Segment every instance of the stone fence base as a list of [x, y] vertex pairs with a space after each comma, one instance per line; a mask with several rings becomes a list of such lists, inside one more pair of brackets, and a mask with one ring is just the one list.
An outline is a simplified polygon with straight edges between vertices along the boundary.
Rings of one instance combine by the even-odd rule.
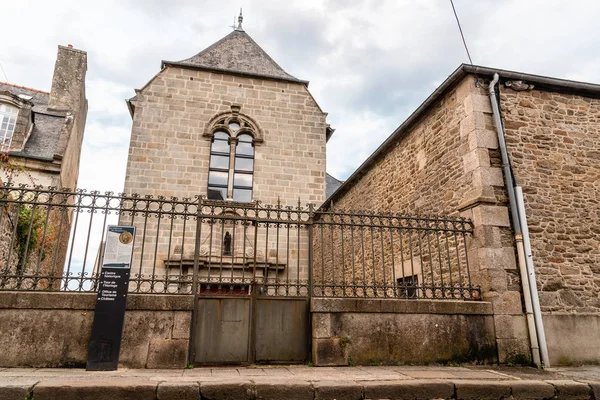
[[[0, 292], [0, 367], [85, 367], [96, 299], [96, 293], [32, 292]], [[187, 361], [193, 300], [193, 296], [175, 295], [149, 295], [129, 294], [127, 301], [127, 311], [125, 315], [124, 329], [119, 362], [120, 366], [131, 368], [185, 368]]]
[[395, 365], [408, 364], [477, 362], [486, 363], [497, 362], [497, 351], [492, 307], [491, 303], [481, 302], [457, 301], [374, 299], [339, 299], [313, 298], [311, 302], [312, 324], [312, 356], [314, 364], [318, 366], [367, 365], [391, 364]]

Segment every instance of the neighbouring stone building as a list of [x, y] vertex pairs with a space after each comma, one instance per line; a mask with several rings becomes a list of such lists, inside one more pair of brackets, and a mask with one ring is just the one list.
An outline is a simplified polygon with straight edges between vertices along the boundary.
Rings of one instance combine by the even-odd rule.
[[[212, 201], [224, 201], [232, 207], [247, 207], [256, 200], [264, 204], [280, 204], [295, 207], [309, 203], [319, 205], [326, 199], [326, 143], [333, 131], [326, 122], [326, 116], [308, 90], [308, 83], [287, 73], [242, 29], [241, 24], [227, 36], [192, 57], [179, 61], [163, 61], [159, 72], [127, 102], [133, 121], [124, 192], [145, 195], [194, 198], [199, 196]], [[143, 255], [143, 241], [137, 239], [134, 254], [136, 272], [148, 274], [176, 274], [192, 265], [196, 225], [175, 221], [172, 227], [154, 220], [144, 222], [145, 236], [159, 241], [154, 258]], [[292, 243], [307, 243], [307, 238], [295, 232], [289, 237], [260, 236], [255, 242], [253, 231], [231, 223], [203, 230], [201, 254], [207, 266], [216, 261], [223, 265], [222, 254], [226, 255], [226, 263], [233, 268], [243, 268], [242, 260], [255, 254], [266, 263], [273, 253], [262, 249]], [[307, 249], [297, 245], [286, 261], [272, 259], [272, 263], [285, 265], [286, 270], [299, 271], [303, 280], [308, 277]], [[164, 236], [170, 237], [173, 231], [186, 231], [169, 240], [158, 240]], [[142, 227], [142, 222], [129, 221], [126, 216], [120, 221]], [[224, 253], [225, 237], [231, 238], [227, 243], [228, 250]]]
[[[50, 93], [0, 81], [0, 151], [2, 158], [0, 181], [2, 185], [15, 186], [20, 184], [76, 190], [77, 185], [81, 151], [88, 106], [85, 91], [85, 79], [87, 68], [87, 53], [69, 46], [59, 46]], [[32, 208], [24, 207], [11, 209], [5, 204], [0, 212], [0, 232], [0, 260], [10, 259], [10, 270], [18, 274], [31, 273], [36, 270], [43, 275], [61, 275], [68, 244], [71, 225], [72, 211], [65, 212], [40, 206]], [[32, 245], [19, 244], [19, 231], [14, 225], [23, 224], [32, 219], [31, 230], [35, 232], [27, 234]], [[61, 237], [58, 242], [42, 250], [41, 243], [33, 243], [38, 236], [49, 242]], [[11, 197], [12, 193], [3, 191], [2, 198]], [[11, 246], [13, 242], [13, 255], [9, 258], [7, 254]], [[7, 274], [5, 266], [0, 265], [0, 270]], [[23, 198], [22, 201], [31, 201], [33, 198]]]
[[492, 303], [496, 338], [500, 363], [527, 360], [531, 355], [513, 232], [499, 148], [487, 86], [495, 72], [500, 76], [499, 100], [508, 151], [516, 183], [523, 188], [537, 283], [551, 363], [600, 362], [600, 189], [600, 85], [589, 84], [481, 67], [462, 65], [363, 163], [331, 197], [325, 208], [418, 214], [460, 215], [472, 219], [475, 227], [468, 251], [473, 282], [481, 286], [483, 299]]
[[85, 94], [85, 77], [87, 69], [87, 52], [68, 47], [59, 46], [57, 58], [50, 93], [8, 83], [0, 82], [0, 129], [1, 151], [9, 155], [11, 164], [22, 167], [24, 172], [8, 178], [14, 184], [20, 183], [67, 188], [74, 190], [77, 185], [81, 149], [87, 113], [87, 100]]

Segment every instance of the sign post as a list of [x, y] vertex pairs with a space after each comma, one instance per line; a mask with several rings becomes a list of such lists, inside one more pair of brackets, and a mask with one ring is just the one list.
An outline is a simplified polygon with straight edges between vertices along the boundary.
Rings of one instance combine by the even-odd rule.
[[88, 354], [87, 371], [108, 371], [117, 370], [123, 328], [134, 241], [135, 227], [127, 226], [108, 226], [105, 243], [98, 288], [96, 305]]

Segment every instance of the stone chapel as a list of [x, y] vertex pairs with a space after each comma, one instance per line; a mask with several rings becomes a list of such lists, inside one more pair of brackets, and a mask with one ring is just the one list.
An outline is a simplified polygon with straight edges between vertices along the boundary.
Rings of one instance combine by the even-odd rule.
[[127, 102], [133, 122], [124, 192], [145, 195], [188, 197], [203, 195], [209, 200], [241, 202], [259, 201], [266, 204], [280, 203], [290, 205], [313, 203], [320, 206], [326, 195], [326, 143], [333, 131], [326, 122], [326, 115], [308, 90], [308, 81], [300, 80], [284, 71], [243, 29], [241, 15], [238, 25], [229, 35], [189, 58], [179, 61], [162, 61], [161, 70]]

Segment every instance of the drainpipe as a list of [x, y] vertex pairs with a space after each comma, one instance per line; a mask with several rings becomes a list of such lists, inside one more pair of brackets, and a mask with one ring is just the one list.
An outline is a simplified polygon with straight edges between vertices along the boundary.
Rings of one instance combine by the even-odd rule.
[[519, 268], [523, 287], [523, 291], [529, 335], [533, 360], [536, 366], [541, 366], [540, 354], [535, 320], [532, 303], [530, 283], [528, 278], [526, 260], [523, 242], [523, 237], [521, 229], [521, 220], [519, 216], [514, 189], [514, 182], [508, 156], [504, 134], [498, 104], [495, 93], [495, 86], [499, 80], [499, 75], [495, 73], [488, 90], [493, 114], [494, 124], [496, 128], [502, 161], [502, 166], [509, 200], [511, 215], [515, 233], [515, 239], [517, 250]]
[[516, 200], [521, 220], [521, 225], [523, 237], [523, 241], [525, 252], [525, 258], [529, 283], [529, 285], [537, 332], [538, 341], [540, 346], [541, 357], [545, 368], [550, 367], [547, 345], [538, 294], [536, 283], [535, 272], [533, 263], [533, 259], [527, 222], [525, 210], [525, 204], [523, 198], [522, 188], [518, 185], [515, 189]]

